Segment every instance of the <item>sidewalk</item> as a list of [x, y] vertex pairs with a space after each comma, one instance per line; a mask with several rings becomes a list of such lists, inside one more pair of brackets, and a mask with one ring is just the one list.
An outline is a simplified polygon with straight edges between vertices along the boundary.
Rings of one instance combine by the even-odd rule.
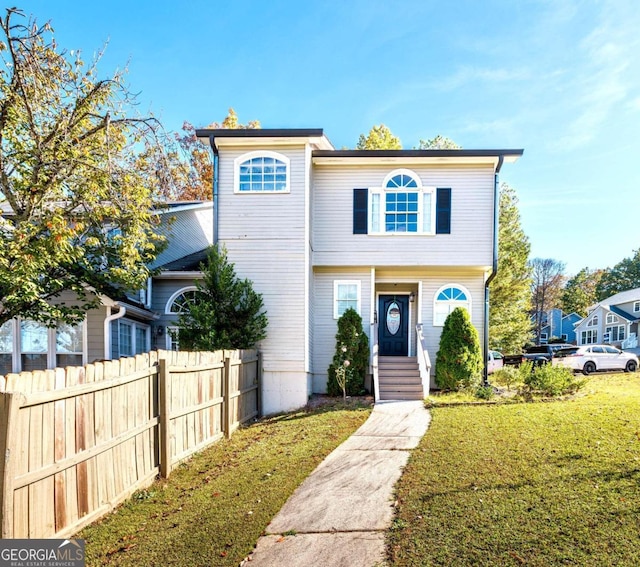
[[266, 529], [266, 535], [260, 538], [254, 551], [243, 564], [249, 567], [302, 567], [319, 565], [323, 567], [372, 567], [383, 564], [385, 532], [393, 518], [393, 489], [409, 457], [409, 450], [415, 448], [429, 426], [430, 416], [422, 401], [389, 401], [376, 403], [368, 420], [346, 441], [331, 453], [298, 488]]

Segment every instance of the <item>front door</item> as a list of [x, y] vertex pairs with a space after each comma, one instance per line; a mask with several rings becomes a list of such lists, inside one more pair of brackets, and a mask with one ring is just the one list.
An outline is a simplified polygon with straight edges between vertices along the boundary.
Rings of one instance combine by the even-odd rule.
[[394, 295], [381, 295], [379, 299], [378, 322], [378, 328], [379, 356], [408, 356], [409, 322], [409, 298], [405, 295], [398, 296]]

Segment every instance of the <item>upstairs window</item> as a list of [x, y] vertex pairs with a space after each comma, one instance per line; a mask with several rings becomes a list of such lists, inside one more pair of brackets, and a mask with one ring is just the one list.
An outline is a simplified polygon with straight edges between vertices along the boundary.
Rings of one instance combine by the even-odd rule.
[[450, 234], [451, 188], [424, 187], [419, 177], [410, 170], [400, 169], [392, 172], [386, 177], [381, 187], [362, 189], [354, 189], [353, 234]]
[[636, 313], [640, 312], [640, 301], [635, 301], [633, 305], [633, 311]]
[[180, 314], [186, 311], [187, 306], [195, 302], [195, 299], [198, 292], [196, 287], [190, 285], [190, 287], [181, 289], [171, 296], [166, 305], [165, 314]]
[[617, 320], [617, 319], [614, 314], [610, 313], [608, 313], [606, 317], [606, 324], [611, 324], [616, 322]]
[[595, 315], [587, 322], [587, 326], [589, 327], [594, 326], [598, 326], [599, 322], [598, 317], [599, 316]]
[[448, 284], [439, 289], [435, 294], [434, 305], [434, 317], [433, 326], [443, 326], [448, 315], [457, 307], [461, 307], [467, 310], [471, 316], [471, 296], [465, 288], [456, 284]]
[[289, 159], [285, 156], [272, 152], [251, 152], [236, 159], [234, 163], [235, 167], [235, 193], [284, 193], [289, 192]]

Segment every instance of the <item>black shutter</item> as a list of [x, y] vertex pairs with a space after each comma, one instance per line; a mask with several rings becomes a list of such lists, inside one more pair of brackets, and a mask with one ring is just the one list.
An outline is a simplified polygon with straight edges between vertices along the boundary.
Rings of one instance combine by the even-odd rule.
[[353, 189], [353, 234], [368, 234], [368, 189]]
[[436, 201], [436, 234], [451, 234], [451, 188], [437, 188]]

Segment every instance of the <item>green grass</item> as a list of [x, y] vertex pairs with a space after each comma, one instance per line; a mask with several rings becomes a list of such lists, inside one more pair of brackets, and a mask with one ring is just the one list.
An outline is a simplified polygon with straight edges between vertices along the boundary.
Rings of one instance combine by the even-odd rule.
[[251, 551], [268, 524], [294, 490], [323, 459], [365, 421], [370, 412], [370, 407], [351, 403], [335, 402], [310, 411], [301, 411], [264, 420], [235, 432], [231, 439], [219, 442], [178, 467], [167, 480], [159, 481], [145, 490], [137, 492], [131, 500], [100, 521], [84, 529], [77, 537], [86, 539], [87, 566], [114, 565], [145, 567], [160, 566], [237, 566]]
[[432, 423], [420, 445], [413, 453], [397, 488], [397, 514], [388, 536], [389, 564], [395, 566], [467, 565], [534, 566], [570, 565], [591, 566], [640, 566], [640, 373], [591, 376], [580, 395], [570, 400], [546, 403], [516, 403], [483, 405], [439, 404], [432, 410]]

